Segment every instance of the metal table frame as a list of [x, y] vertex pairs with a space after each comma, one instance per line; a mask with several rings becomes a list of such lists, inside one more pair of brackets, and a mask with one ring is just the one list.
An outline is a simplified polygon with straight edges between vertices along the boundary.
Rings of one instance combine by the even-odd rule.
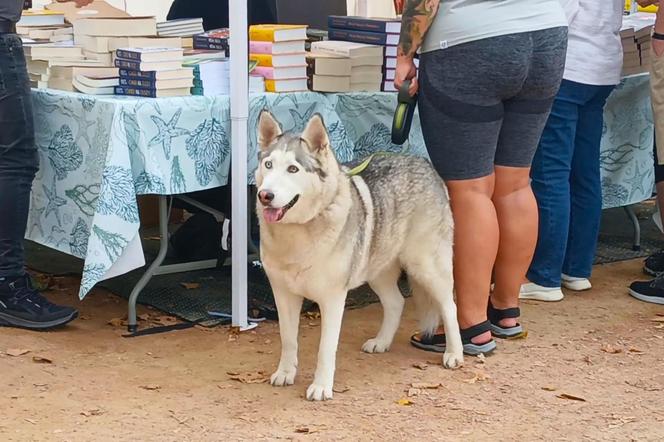
[[[176, 198], [210, 214], [219, 219], [228, 219], [225, 215], [221, 212], [183, 195], [168, 196], [159, 194], [159, 202], [158, 206], [159, 218], [160, 248], [155, 260], [151, 263], [134, 287], [128, 301], [128, 333], [135, 333], [138, 329], [136, 306], [140, 293], [154, 276], [217, 268], [218, 260], [214, 259], [167, 265], [162, 265], [167, 254], [169, 245], [169, 225], [170, 209], [169, 198]], [[258, 258], [258, 247], [247, 237], [249, 254], [247, 260], [254, 260]], [[256, 327], [254, 322], [241, 329], [246, 330]], [[231, 264], [229, 257], [223, 265]], [[249, 223], [252, 217], [248, 216]]]

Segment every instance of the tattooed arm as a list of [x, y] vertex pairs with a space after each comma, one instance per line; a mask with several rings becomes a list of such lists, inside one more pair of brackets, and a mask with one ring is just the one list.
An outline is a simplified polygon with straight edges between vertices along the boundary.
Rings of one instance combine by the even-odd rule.
[[405, 80], [411, 80], [410, 94], [413, 95], [417, 92], [418, 87], [416, 75], [416, 69], [413, 60], [416, 53], [423, 41], [426, 34], [436, 15], [439, 6], [440, 0], [406, 0], [405, 6], [402, 16], [402, 24], [400, 38], [397, 53], [397, 66], [394, 84], [399, 89]]

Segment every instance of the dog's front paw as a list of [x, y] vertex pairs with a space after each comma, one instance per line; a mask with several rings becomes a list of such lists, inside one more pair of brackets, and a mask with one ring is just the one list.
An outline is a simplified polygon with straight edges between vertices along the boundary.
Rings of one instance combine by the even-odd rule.
[[314, 383], [308, 387], [306, 394], [306, 399], [312, 401], [320, 401], [329, 400], [333, 398], [333, 385], [321, 385]]
[[272, 386], [284, 386], [293, 385], [295, 378], [296, 374], [296, 370], [283, 370], [279, 369], [272, 375], [270, 381]]
[[383, 341], [376, 338], [373, 338], [366, 341], [362, 347], [362, 351], [368, 353], [383, 353], [388, 351], [390, 346], [390, 342]]
[[463, 352], [455, 353], [446, 351], [443, 356], [443, 364], [445, 368], [452, 369], [460, 368], [463, 364], [464, 361]]

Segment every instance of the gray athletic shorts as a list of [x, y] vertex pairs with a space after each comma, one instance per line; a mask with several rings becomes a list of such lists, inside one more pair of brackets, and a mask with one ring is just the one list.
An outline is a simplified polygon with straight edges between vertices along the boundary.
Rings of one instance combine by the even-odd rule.
[[495, 165], [511, 167], [530, 167], [537, 146], [563, 75], [567, 43], [567, 27], [562, 27], [484, 39], [422, 54], [419, 74], [420, 90], [418, 105], [424, 138], [431, 161], [444, 180], [465, 180], [492, 175]]

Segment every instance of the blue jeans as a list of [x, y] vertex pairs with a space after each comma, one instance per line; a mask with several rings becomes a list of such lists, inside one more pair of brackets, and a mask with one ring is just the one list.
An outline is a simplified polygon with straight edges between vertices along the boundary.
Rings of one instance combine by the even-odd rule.
[[8, 276], [18, 276], [24, 273], [23, 239], [25, 234], [32, 182], [38, 169], [38, 155], [35, 144], [31, 96], [29, 82], [23, 50], [20, 38], [13, 34], [0, 34], [0, 278]]
[[527, 276], [529, 281], [545, 287], [561, 287], [561, 273], [575, 277], [588, 278], [591, 274], [599, 229], [602, 205], [599, 152], [603, 126], [603, 110], [607, 99], [614, 87], [589, 85], [563, 80], [536, 152], [531, 170], [532, 186], [539, 209], [539, 234], [536, 250]]

